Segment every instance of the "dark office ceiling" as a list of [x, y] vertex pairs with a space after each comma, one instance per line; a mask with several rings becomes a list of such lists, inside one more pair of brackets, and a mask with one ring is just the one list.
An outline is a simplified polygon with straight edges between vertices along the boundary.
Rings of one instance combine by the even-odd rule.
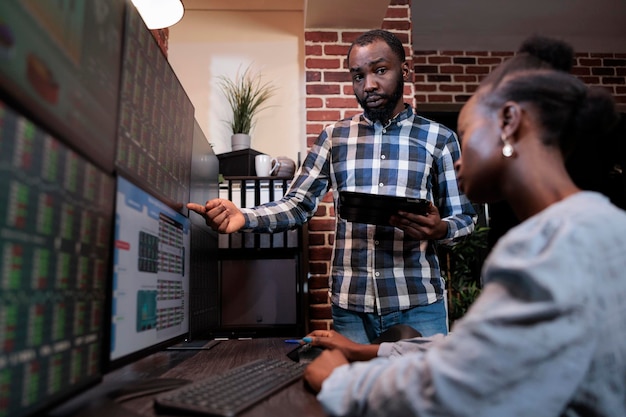
[[[580, 52], [626, 52], [626, 0], [412, 0], [413, 45], [415, 50], [515, 50], [521, 41], [530, 34], [536, 33], [560, 38], [569, 42]], [[364, 28], [379, 27], [391, 0], [183, 0], [185, 7], [191, 10], [304, 10], [306, 28]]]
[[535, 33], [560, 38], [572, 44], [577, 52], [626, 52], [626, 0], [436, 0], [412, 0], [413, 44], [415, 50], [515, 50], [521, 41], [528, 36]]

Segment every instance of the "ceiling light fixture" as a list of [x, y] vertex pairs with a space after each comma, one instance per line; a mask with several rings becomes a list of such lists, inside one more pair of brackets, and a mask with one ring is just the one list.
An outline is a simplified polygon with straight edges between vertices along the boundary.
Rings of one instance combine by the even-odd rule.
[[132, 2], [138, 11], [148, 28], [152, 30], [165, 28], [173, 25], [182, 19], [184, 12], [184, 7], [181, 0], [132, 0]]

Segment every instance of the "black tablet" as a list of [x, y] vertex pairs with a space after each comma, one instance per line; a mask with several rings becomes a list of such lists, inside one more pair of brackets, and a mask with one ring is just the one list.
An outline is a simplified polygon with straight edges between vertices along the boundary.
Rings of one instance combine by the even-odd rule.
[[427, 214], [430, 202], [426, 199], [392, 196], [345, 191], [340, 191], [339, 196], [339, 204], [338, 211], [341, 218], [351, 222], [372, 224], [389, 226], [389, 219], [399, 211], [403, 211], [418, 214]]

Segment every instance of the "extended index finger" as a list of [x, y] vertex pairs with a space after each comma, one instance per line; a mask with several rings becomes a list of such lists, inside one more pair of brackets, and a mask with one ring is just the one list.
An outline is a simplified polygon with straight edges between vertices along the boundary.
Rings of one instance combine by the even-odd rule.
[[188, 209], [196, 212], [199, 214], [204, 215], [206, 211], [205, 208], [205, 206], [195, 203], [188, 203], [187, 206]]

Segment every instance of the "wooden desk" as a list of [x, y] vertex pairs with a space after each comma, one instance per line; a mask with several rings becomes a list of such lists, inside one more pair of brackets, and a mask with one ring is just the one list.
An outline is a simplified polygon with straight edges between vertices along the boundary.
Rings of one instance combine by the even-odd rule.
[[[103, 385], [148, 378], [178, 378], [195, 381], [257, 359], [267, 357], [289, 360], [285, 355], [296, 346], [285, 343], [283, 338], [264, 338], [260, 339], [222, 341], [210, 350], [190, 351], [165, 351], [154, 354], [117, 370], [106, 376], [103, 381]], [[317, 417], [326, 415], [314, 394], [307, 390], [302, 380], [287, 387], [242, 413], [241, 417], [258, 417], [295, 415], [299, 417]], [[156, 414], [153, 405], [154, 394], [123, 402], [121, 406], [141, 416], [177, 416], [173, 414]], [[119, 411], [102, 414], [120, 417]]]

